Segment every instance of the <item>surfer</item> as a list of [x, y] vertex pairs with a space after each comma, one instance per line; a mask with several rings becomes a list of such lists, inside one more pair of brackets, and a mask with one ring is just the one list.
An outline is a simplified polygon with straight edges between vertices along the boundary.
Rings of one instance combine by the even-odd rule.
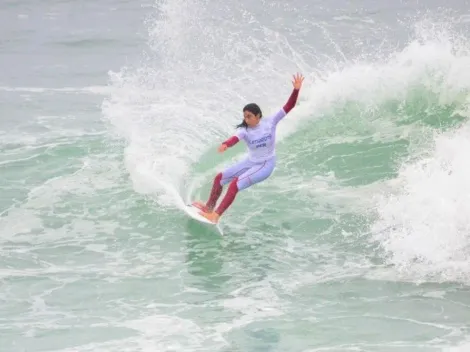
[[[194, 202], [193, 205], [201, 210], [200, 214], [216, 224], [220, 217], [232, 203], [238, 192], [267, 179], [272, 173], [276, 165], [275, 144], [276, 126], [295, 106], [304, 78], [301, 74], [295, 74], [293, 78], [293, 90], [285, 105], [273, 115], [263, 118], [261, 109], [257, 104], [251, 103], [243, 108], [244, 119], [237, 127], [235, 135], [225, 141], [218, 147], [218, 151], [222, 153], [242, 140], [248, 145], [248, 154], [245, 158], [217, 174], [214, 179], [212, 189], [208, 201], [204, 204], [200, 202]], [[214, 212], [217, 201], [221, 194], [223, 186], [229, 183], [229, 187], [224, 198]]]

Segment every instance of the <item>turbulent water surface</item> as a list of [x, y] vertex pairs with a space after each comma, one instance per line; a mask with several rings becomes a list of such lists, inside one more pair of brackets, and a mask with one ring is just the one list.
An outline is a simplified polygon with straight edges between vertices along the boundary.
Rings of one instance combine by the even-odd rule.
[[[446, 2], [402, 1], [256, 1], [199, 0], [43, 2], [20, 0], [0, 4], [0, 99], [2, 110], [0, 121], [0, 350], [8, 352], [137, 351], [309, 352], [316, 351], [368, 351], [399, 352], [466, 351], [470, 348], [470, 161], [469, 91], [470, 87], [470, 47], [468, 3], [463, 0]], [[267, 181], [241, 192], [221, 220], [222, 237], [216, 229], [191, 220], [180, 208], [189, 200], [207, 198], [215, 172], [243, 156], [245, 148], [241, 143], [223, 154], [216, 153], [217, 144], [232, 135], [247, 102], [258, 102], [266, 116], [280, 108], [288, 98], [295, 71], [306, 76], [297, 107], [278, 126], [277, 169]]]

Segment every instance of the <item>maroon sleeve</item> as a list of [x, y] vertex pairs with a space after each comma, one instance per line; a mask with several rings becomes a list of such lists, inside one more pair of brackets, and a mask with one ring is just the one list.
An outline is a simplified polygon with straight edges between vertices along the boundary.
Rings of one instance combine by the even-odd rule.
[[299, 90], [294, 88], [288, 100], [284, 106], [283, 109], [284, 110], [286, 114], [290, 111], [292, 110], [292, 109], [295, 105], [296, 104], [299, 92]]
[[238, 143], [239, 140], [237, 136], [233, 136], [231, 137], [222, 143], [222, 144], [226, 144], [229, 147], [231, 147], [237, 143]]

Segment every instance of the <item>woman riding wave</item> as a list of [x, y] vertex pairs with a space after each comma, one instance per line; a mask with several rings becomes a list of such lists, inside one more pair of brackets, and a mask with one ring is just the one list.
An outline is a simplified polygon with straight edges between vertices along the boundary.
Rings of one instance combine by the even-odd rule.
[[[262, 118], [262, 112], [257, 104], [251, 103], [243, 108], [244, 119], [237, 127], [235, 135], [225, 141], [217, 148], [220, 153], [242, 140], [247, 144], [248, 154], [245, 158], [217, 174], [214, 179], [212, 189], [208, 201], [204, 204], [200, 202], [194, 202], [193, 205], [201, 210], [200, 214], [216, 224], [220, 217], [232, 203], [238, 192], [267, 179], [272, 173], [276, 165], [275, 140], [277, 125], [295, 106], [304, 78], [301, 74], [296, 74], [292, 83], [294, 88], [286, 104], [273, 115]], [[217, 201], [221, 194], [223, 186], [230, 182], [226, 195], [216, 210], [214, 211]]]

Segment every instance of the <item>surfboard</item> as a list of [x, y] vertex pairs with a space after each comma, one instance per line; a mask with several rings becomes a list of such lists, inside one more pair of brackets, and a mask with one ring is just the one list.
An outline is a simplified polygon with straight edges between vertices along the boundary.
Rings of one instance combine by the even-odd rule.
[[190, 204], [187, 204], [185, 207], [185, 212], [194, 219], [208, 224], [216, 225], [216, 224], [198, 213], [201, 211], [196, 207]]
[[219, 233], [223, 236], [223, 232], [219, 225], [213, 222], [199, 214], [200, 210], [196, 207], [190, 204], [186, 204], [184, 208], [185, 213], [186, 213], [193, 219], [202, 223], [208, 224], [216, 227]]

